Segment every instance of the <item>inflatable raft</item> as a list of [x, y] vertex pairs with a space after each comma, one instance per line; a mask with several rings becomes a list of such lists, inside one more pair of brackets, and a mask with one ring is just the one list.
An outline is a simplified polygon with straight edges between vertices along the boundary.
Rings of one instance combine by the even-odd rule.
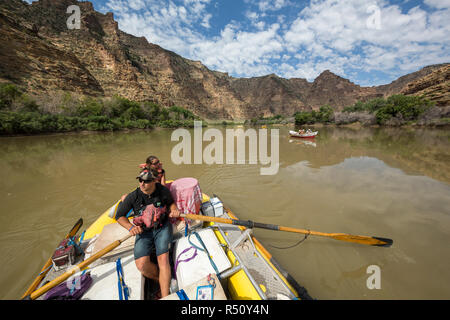
[[314, 132], [307, 132], [303, 134], [298, 133], [300, 132], [290, 130], [289, 132], [291, 137], [304, 138], [313, 138], [317, 136], [318, 135], [318, 131]]
[[[277, 262], [272, 256], [252, 234], [252, 230], [239, 226], [189, 220], [176, 222], [172, 225], [174, 234], [170, 255], [172, 274], [170, 295], [161, 299], [168, 300], [256, 300], [279, 299], [286, 300], [311, 299], [306, 290], [295, 281]], [[135, 265], [133, 251], [135, 237], [131, 237], [109, 252], [82, 270], [78, 270], [67, 282], [75, 283], [83, 274], [89, 273], [92, 283], [79, 299], [102, 300], [117, 300], [125, 298], [121, 289], [126, 288], [126, 300], [159, 300], [158, 292], [159, 284], [142, 276]], [[116, 240], [128, 235], [128, 231], [118, 224], [115, 216], [120, 200], [103, 213], [85, 232], [82, 240], [79, 245], [83, 252], [78, 262], [88, 259]], [[217, 217], [237, 219], [231, 210], [224, 206], [217, 196], [212, 197], [202, 194], [200, 214]], [[56, 278], [65, 270], [51, 269], [39, 286]], [[151, 257], [152, 261], [156, 262], [156, 257]], [[45, 299], [44, 294], [37, 299]]]

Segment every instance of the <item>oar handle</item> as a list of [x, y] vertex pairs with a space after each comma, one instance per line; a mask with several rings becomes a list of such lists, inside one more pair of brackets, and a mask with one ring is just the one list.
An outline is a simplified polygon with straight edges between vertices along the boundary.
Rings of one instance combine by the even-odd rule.
[[204, 221], [209, 222], [215, 222], [227, 224], [233, 224], [233, 221], [237, 221], [238, 220], [226, 219], [227, 218], [211, 217], [202, 215], [186, 214], [180, 214], [180, 217], [189, 219], [194, 220]]
[[42, 295], [52, 288], [56, 286], [66, 280], [71, 276], [80, 270], [84, 269], [93, 262], [120, 245], [122, 243], [129, 239], [133, 235], [129, 234], [121, 239], [115, 241], [103, 249], [99, 251], [87, 259], [83, 261], [60, 276], [51, 281], [40, 288], [33, 292], [28, 296], [24, 299], [30, 298], [28, 299], [34, 300]]
[[339, 233], [326, 233], [315, 231], [275, 225], [271, 224], [267, 224], [250, 221], [239, 220], [205, 216], [201, 215], [185, 214], [180, 214], [181, 217], [193, 220], [230, 224], [241, 226], [248, 228], [259, 228], [278, 231], [290, 232], [317, 236], [326, 237], [341, 241], [351, 242], [368, 245], [389, 247], [393, 244], [393, 240], [385, 238], [354, 235]]
[[[257, 222], [233, 219], [222, 218], [218, 217], [213, 217], [201, 215], [187, 214], [180, 214], [180, 217], [189, 219], [194, 220], [198, 220], [202, 221], [219, 223], [236, 225], [241, 226], [248, 228], [260, 228], [278, 231], [283, 231], [297, 232], [302, 229], [296, 229], [298, 231], [293, 231], [287, 230], [282, 230], [283, 227], [276, 225], [270, 224], [266, 224]], [[309, 231], [304, 231], [307, 232]]]

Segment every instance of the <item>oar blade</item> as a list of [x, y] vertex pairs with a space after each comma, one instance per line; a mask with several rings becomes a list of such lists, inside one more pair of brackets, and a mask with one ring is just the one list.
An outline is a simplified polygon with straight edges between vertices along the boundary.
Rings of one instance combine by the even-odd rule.
[[[23, 299], [36, 289], [44, 278], [48, 272], [49, 268], [52, 264], [52, 262], [51, 257], [50, 257], [42, 268], [40, 273], [35, 279], [23, 295], [22, 298]], [[69, 238], [70, 237], [75, 236], [83, 224], [83, 220], [81, 217], [74, 225], [67, 235], [66, 234], [65, 239]]]
[[119, 240], [113, 242], [101, 250], [97, 252], [85, 260], [76, 265], [75, 267], [71, 268], [61, 275], [34, 291], [23, 299], [30, 300], [28, 299], [34, 300], [36, 299], [49, 290], [59, 284], [68, 279], [69, 277], [77, 272], [77, 270], [82, 270], [98, 259], [114, 249], [131, 237], [133, 237], [131, 233]]
[[66, 237], [68, 237], [76, 235], [79, 230], [83, 224], [83, 220], [81, 217], [72, 228]]
[[382, 242], [379, 244], [373, 244], [376, 246], [384, 247], [388, 247], [392, 246], [393, 242], [393, 240], [392, 239], [376, 237], [373, 237], [373, 238], [378, 240]]
[[393, 240], [385, 238], [377, 237], [360, 236], [356, 235], [340, 234], [332, 234], [331, 237], [336, 240], [344, 241], [362, 244], [383, 247], [389, 247], [393, 244]]

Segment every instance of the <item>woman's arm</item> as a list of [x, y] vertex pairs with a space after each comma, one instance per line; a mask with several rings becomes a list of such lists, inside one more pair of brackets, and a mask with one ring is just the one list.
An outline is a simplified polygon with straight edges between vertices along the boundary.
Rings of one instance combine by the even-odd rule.
[[178, 218], [180, 215], [180, 213], [175, 203], [172, 203], [170, 206], [170, 212], [169, 217], [172, 218]]
[[166, 184], [165, 172], [164, 170], [161, 178], [161, 183], [160, 181], [161, 185], [165, 186]]

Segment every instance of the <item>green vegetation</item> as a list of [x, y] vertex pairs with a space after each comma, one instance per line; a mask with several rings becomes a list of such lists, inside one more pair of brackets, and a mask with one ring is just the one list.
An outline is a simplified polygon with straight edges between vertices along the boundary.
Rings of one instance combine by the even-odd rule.
[[[194, 120], [202, 120], [190, 111], [178, 106], [167, 108], [152, 102], [135, 102], [119, 96], [115, 96], [111, 98], [75, 97], [70, 93], [64, 93], [58, 97], [50, 95], [43, 101], [38, 101], [19, 90], [15, 85], [2, 83], [0, 87], [0, 135], [9, 134], [27, 134], [61, 132], [89, 130], [94, 131], [112, 131], [126, 129], [150, 129], [156, 127], [170, 128], [183, 127], [194, 127]], [[376, 98], [366, 102], [358, 102], [351, 106], [344, 108], [344, 112], [368, 113], [374, 115], [377, 123], [383, 125], [392, 119], [401, 124], [410, 124], [417, 120], [420, 115], [433, 106], [432, 102], [422, 97], [398, 95], [394, 95], [387, 98]], [[330, 123], [335, 122], [334, 110], [328, 105], [324, 105], [318, 111], [304, 112], [298, 112], [294, 115], [296, 124], [301, 125], [317, 123]], [[257, 118], [246, 120], [244, 124], [258, 125], [281, 124], [290, 122], [289, 118], [279, 115], [267, 118], [262, 115]], [[222, 121], [223, 125], [235, 124], [234, 122]], [[443, 119], [441, 123], [448, 123], [448, 119]]]
[[422, 97], [398, 95], [393, 95], [386, 99], [382, 98], [376, 98], [364, 103], [359, 101], [352, 106], [344, 108], [343, 112], [367, 112], [375, 114], [378, 124], [384, 124], [389, 120], [394, 117], [406, 122], [415, 120], [428, 109], [434, 105], [432, 102]]
[[14, 100], [20, 97], [21, 93], [14, 85], [10, 84], [1, 84], [0, 87], [0, 110], [7, 109], [5, 108], [10, 108]]
[[270, 117], [265, 117], [262, 115], [257, 118], [254, 118], [250, 120], [247, 120], [243, 123], [246, 124], [257, 125], [261, 125], [280, 124], [287, 123], [288, 121], [286, 117], [282, 115], [277, 115]]
[[332, 108], [328, 105], [323, 105], [325, 106], [320, 107], [319, 111], [314, 110], [310, 112], [298, 112], [294, 114], [295, 120], [295, 124], [299, 125], [319, 123], [329, 123], [333, 121], [333, 119], [334, 113]]
[[[364, 102], [359, 101], [353, 105], [343, 109], [343, 112], [348, 113], [364, 113], [374, 114], [376, 118], [376, 122], [381, 125], [385, 124], [390, 120], [394, 118], [399, 121], [397, 123], [405, 124], [412, 123], [417, 120], [419, 116], [434, 105], [432, 102], [422, 97], [398, 95], [393, 95], [387, 98], [377, 98]], [[299, 112], [295, 114], [295, 123], [299, 125], [319, 123], [329, 123], [334, 122], [335, 119], [333, 109], [327, 105], [321, 107], [319, 111], [303, 112]]]
[[61, 100], [56, 103], [40, 104], [22, 92], [15, 86], [11, 84], [0, 84], [0, 134], [31, 134], [88, 130], [93, 131], [112, 131], [126, 129], [149, 129], [155, 127], [173, 128], [180, 127], [194, 127], [194, 120], [202, 120], [187, 109], [176, 106], [166, 108], [151, 102], [138, 102], [129, 100], [119, 96], [115, 96], [110, 99], [104, 99], [89, 97], [75, 98], [69, 93], [65, 93]]

